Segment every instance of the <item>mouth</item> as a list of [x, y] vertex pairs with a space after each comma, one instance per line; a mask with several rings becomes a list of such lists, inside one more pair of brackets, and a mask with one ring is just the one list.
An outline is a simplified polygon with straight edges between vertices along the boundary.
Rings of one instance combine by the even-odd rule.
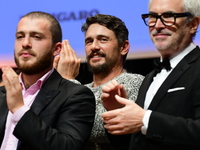
[[34, 55], [28, 52], [24, 51], [25, 52], [20, 53], [20, 57], [21, 56], [25, 58], [32, 57]]
[[98, 60], [106, 56], [104, 53], [92, 53], [89, 55], [89, 59], [96, 60]]
[[157, 33], [152, 35], [155, 37], [163, 37], [170, 36], [170, 34], [164, 33]]

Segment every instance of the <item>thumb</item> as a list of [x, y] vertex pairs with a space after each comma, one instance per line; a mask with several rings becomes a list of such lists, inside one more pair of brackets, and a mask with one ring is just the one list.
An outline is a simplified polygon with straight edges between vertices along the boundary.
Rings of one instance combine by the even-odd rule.
[[129, 100], [121, 97], [119, 95], [115, 95], [116, 100], [121, 104], [126, 105], [128, 104], [126, 103], [130, 101]]

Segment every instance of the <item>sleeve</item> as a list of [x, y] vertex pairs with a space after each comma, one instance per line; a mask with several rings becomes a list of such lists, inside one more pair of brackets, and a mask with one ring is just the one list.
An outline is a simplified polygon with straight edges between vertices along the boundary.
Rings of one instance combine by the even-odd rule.
[[111, 144], [115, 150], [128, 150], [129, 148], [131, 138], [132, 134], [118, 135], [113, 135], [107, 132], [107, 131], [106, 129], [106, 133], [111, 143]]
[[141, 130], [142, 134], [146, 135], [146, 133], [148, 129], [149, 119], [152, 112], [151, 110], [147, 110], [144, 116], [142, 121], [144, 125], [144, 126], [141, 127]]
[[12, 122], [16, 124], [18, 123], [18, 122], [22, 117], [30, 108], [27, 106], [25, 105], [23, 106], [16, 111], [13, 115], [11, 119]]

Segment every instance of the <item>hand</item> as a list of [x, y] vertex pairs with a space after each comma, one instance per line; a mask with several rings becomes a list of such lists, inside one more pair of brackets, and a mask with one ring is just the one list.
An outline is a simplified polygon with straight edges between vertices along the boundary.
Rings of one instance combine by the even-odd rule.
[[127, 98], [127, 94], [125, 89], [123, 85], [122, 84], [118, 84], [117, 81], [114, 80], [110, 82], [102, 87], [102, 92], [101, 97], [102, 103], [104, 106], [106, 110], [111, 110], [124, 107], [125, 106], [120, 103], [115, 99], [115, 95], [118, 95], [122, 97]]
[[19, 81], [19, 78], [15, 71], [10, 67], [3, 67], [2, 69], [3, 73], [2, 77], [6, 90], [6, 97], [8, 108], [12, 113], [16, 112], [18, 109], [24, 105], [22, 93], [22, 89], [21, 85]]
[[79, 73], [79, 71], [81, 59], [78, 59], [75, 52], [70, 45], [68, 40], [64, 40], [62, 44], [62, 48], [59, 56], [58, 54], [54, 59], [54, 67], [60, 74], [63, 78], [68, 79], [75, 79], [76, 77]]
[[118, 135], [135, 133], [136, 132], [140, 131], [143, 124], [142, 120], [146, 111], [140, 107], [134, 102], [130, 100], [122, 98], [117, 95], [115, 97], [118, 102], [124, 105], [125, 105], [125, 107], [118, 109], [106, 112], [102, 114], [103, 122], [105, 123], [104, 127], [107, 129], [110, 134]]

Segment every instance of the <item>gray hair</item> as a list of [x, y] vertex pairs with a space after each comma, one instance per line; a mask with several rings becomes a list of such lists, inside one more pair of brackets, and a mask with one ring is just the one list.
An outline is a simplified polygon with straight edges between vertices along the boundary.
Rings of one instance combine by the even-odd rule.
[[[190, 13], [195, 17], [198, 16], [196, 17], [200, 17], [200, 0], [182, 0], [183, 4], [181, 5], [183, 5], [183, 9], [185, 12], [189, 12]], [[148, 9], [150, 8], [150, 5], [153, 0], [149, 0]]]
[[[182, 4], [183, 10], [184, 12], [188, 12], [192, 14], [192, 17], [188, 17], [188, 20], [187, 18], [186, 23], [188, 23], [195, 17], [199, 17], [200, 19], [200, 0], [182, 0]], [[148, 7], [149, 10], [150, 8], [150, 6], [153, 0], [149, 0]], [[196, 35], [197, 31], [192, 35], [193, 39]]]

